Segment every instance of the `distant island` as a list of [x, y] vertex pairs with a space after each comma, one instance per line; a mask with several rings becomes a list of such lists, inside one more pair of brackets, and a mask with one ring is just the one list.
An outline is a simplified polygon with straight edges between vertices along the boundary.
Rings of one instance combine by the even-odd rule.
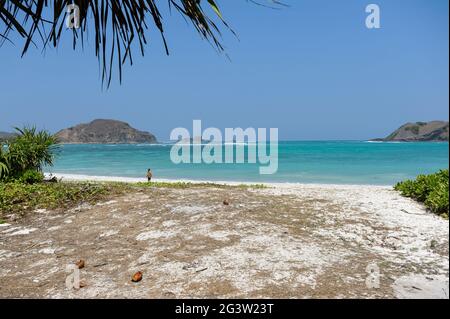
[[443, 121], [433, 121], [429, 122], [425, 122], [407, 123], [402, 126], [385, 138], [380, 138], [374, 139], [371, 141], [393, 141], [410, 142], [443, 141], [449, 141], [449, 122]]
[[200, 144], [206, 144], [211, 142], [211, 140], [206, 140], [199, 136], [198, 137], [179, 139], [177, 143], [182, 143], [191, 144], [195, 143]]
[[121, 121], [105, 119], [98, 119], [86, 124], [81, 124], [62, 130], [55, 134], [61, 144], [157, 144], [157, 139], [152, 133], [137, 130], [133, 128], [127, 123]]

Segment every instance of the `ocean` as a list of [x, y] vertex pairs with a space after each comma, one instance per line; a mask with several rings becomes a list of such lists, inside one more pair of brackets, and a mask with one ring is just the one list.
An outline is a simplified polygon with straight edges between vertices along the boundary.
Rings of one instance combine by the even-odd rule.
[[[203, 181], [230, 181], [259, 183], [266, 182], [313, 183], [326, 184], [354, 184], [391, 185], [403, 180], [413, 178], [420, 174], [432, 173], [449, 167], [449, 143], [401, 143], [354, 141], [287, 141], [279, 143], [279, 154], [278, 173], [271, 175], [259, 175], [260, 164], [173, 164], [170, 158], [171, 144], [144, 145], [60, 145], [54, 166], [45, 168], [47, 173], [73, 174], [94, 176], [139, 177], [145, 178], [147, 168], [151, 168], [156, 179], [185, 179]], [[236, 146], [243, 147], [247, 150], [248, 146]]]

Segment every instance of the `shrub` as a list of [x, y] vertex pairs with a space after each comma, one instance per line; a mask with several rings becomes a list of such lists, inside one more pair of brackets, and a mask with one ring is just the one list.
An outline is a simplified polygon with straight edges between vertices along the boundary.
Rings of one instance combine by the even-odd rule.
[[72, 183], [46, 183], [26, 184], [16, 180], [12, 182], [0, 182], [0, 218], [5, 214], [17, 213], [22, 214], [41, 208], [46, 209], [62, 209], [71, 207], [83, 203], [94, 203], [115, 194], [121, 194], [128, 190], [126, 185], [121, 186], [110, 184]]
[[3, 146], [4, 145], [0, 144], [0, 180], [5, 177], [9, 174], [9, 171], [7, 159], [3, 150]]
[[5, 176], [7, 176], [9, 172], [8, 166], [4, 163], [0, 161], [0, 180]]
[[39, 183], [43, 182], [44, 178], [44, 177], [43, 173], [35, 170], [26, 170], [21, 176], [19, 180], [24, 183], [28, 184], [32, 184]]
[[448, 216], [449, 212], [449, 169], [445, 170], [442, 170], [437, 173], [429, 175], [420, 175], [414, 180], [408, 180], [397, 184], [394, 188], [404, 196], [412, 198], [420, 202], [423, 202], [430, 211], [439, 215]]
[[29, 128], [26, 127], [22, 129], [15, 128], [19, 134], [13, 139], [7, 141], [5, 145], [0, 144], [0, 180], [13, 179], [21, 180], [26, 173], [28, 178], [39, 176], [35, 173], [30, 173], [30, 171], [41, 172], [44, 165], [53, 165], [56, 148], [56, 138], [46, 131], [37, 131], [35, 127]]

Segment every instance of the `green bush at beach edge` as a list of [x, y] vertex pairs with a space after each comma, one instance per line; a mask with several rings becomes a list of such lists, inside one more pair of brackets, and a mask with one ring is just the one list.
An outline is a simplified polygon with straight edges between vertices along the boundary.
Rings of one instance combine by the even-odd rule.
[[54, 161], [55, 155], [58, 149], [57, 140], [52, 134], [44, 130], [40, 131], [33, 127], [25, 127], [21, 129], [16, 128], [17, 134], [14, 138], [0, 143], [0, 181], [6, 182], [19, 180], [26, 183], [37, 183], [42, 182], [43, 178], [42, 169], [43, 166], [52, 166]]
[[126, 187], [112, 184], [94, 184], [86, 182], [70, 183], [47, 183], [43, 182], [30, 184], [19, 181], [0, 183], [0, 219], [3, 214], [17, 213], [22, 216], [24, 213], [38, 209], [63, 209], [70, 208], [83, 203], [93, 204], [101, 200], [115, 195], [119, 195], [125, 193]]
[[420, 202], [424, 203], [427, 208], [432, 212], [445, 218], [448, 218], [449, 212], [449, 169], [441, 170], [435, 174], [425, 175], [420, 175], [414, 180], [406, 180], [395, 185], [394, 189], [400, 192], [404, 196], [412, 198]]

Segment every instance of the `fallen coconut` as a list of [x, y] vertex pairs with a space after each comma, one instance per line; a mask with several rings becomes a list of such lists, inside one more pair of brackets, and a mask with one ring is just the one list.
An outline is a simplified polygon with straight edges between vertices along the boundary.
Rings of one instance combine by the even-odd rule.
[[135, 273], [132, 277], [132, 282], [140, 282], [142, 280], [143, 276], [142, 272], [139, 271]]

